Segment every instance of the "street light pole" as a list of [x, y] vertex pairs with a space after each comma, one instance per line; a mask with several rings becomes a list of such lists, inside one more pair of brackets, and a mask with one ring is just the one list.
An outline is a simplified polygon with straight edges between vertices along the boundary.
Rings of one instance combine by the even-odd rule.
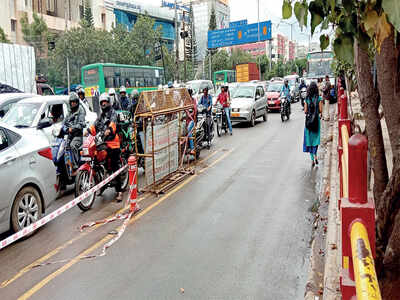
[[[260, 2], [261, 1], [257, 0], [258, 12], [258, 43], [260, 43]], [[261, 67], [259, 57], [258, 55], [257, 62], [258, 60], [259, 76], [260, 76], [259, 78], [261, 81]]]
[[176, 34], [175, 38], [176, 56], [176, 67], [177, 71], [175, 75], [178, 82], [179, 80], [179, 32], [178, 23], [177, 16], [178, 18], [177, 9], [177, 0], [174, 1], [175, 19], [175, 28]]
[[[68, 95], [70, 92], [70, 69], [68, 53], [67, 52], [66, 59], [67, 77], [67, 82], [68, 88], [67, 86]], [[68, 29], [68, 25], [67, 10], [67, 8], [69, 12], [70, 10], [70, 8], [66, 6], [71, 4], [70, 3], [69, 1], [67, 5], [67, 0], [64, 0], [64, 8], [65, 26], [65, 35]]]

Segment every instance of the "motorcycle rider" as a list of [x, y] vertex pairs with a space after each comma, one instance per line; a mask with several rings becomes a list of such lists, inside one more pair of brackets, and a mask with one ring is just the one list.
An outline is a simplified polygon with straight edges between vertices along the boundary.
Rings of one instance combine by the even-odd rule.
[[79, 105], [80, 101], [78, 95], [74, 92], [72, 92], [69, 97], [69, 102], [70, 114], [65, 118], [64, 122], [64, 126], [66, 131], [69, 135], [70, 141], [70, 145], [73, 155], [72, 159], [72, 163], [74, 171], [77, 170], [80, 158], [79, 154], [79, 150], [83, 142], [83, 130], [85, 126], [85, 116], [86, 114], [84, 109]]
[[299, 87], [301, 102], [301, 103], [304, 108], [304, 102], [306, 100], [301, 97], [301, 92], [303, 88], [307, 89], [307, 84], [306, 86], [305, 81], [302, 77], [301, 82]]
[[123, 86], [121, 86], [119, 91], [120, 95], [120, 101], [121, 109], [124, 110], [129, 111], [131, 107], [131, 102], [129, 98], [126, 93], [126, 88]]
[[289, 113], [290, 115], [291, 111], [291, 104], [290, 87], [287, 79], [284, 80], [284, 84], [281, 89], [279, 97], [281, 97], [283, 95], [285, 96], [287, 101], [288, 101]]
[[203, 90], [203, 94], [200, 100], [200, 104], [204, 106], [206, 110], [206, 116], [207, 132], [206, 130], [208, 144], [208, 148], [210, 148], [210, 139], [211, 124], [209, 123], [213, 122], [211, 117], [212, 103], [212, 99], [211, 95], [208, 94], [208, 87], [205, 87]]
[[108, 92], [108, 95], [110, 99], [112, 107], [115, 110], [120, 110], [121, 108], [121, 106], [117, 96], [114, 88], [110, 88]]
[[191, 138], [193, 137], [193, 128], [195, 127], [196, 123], [197, 109], [197, 105], [196, 101], [193, 97], [193, 91], [190, 87], [188, 90], [193, 106], [193, 111], [186, 111], [186, 122], [188, 133], [189, 142], [189, 146], [191, 151], [190, 154], [194, 155], [196, 154], [194, 150], [194, 142]]
[[224, 86], [221, 87], [221, 92], [218, 96], [217, 100], [222, 106], [225, 113], [229, 129], [230, 133], [231, 136], [232, 134], [232, 126], [230, 118], [230, 109], [229, 96], [227, 92], [226, 91], [226, 87]]
[[[100, 94], [99, 102], [101, 110], [101, 114], [97, 119], [94, 125], [92, 125], [89, 129], [90, 134], [94, 135], [98, 132], [102, 132], [107, 146], [107, 156], [111, 162], [111, 171], [114, 172], [118, 171], [120, 167], [120, 158], [121, 154], [120, 147], [120, 142], [119, 137], [116, 131], [117, 117], [116, 113], [112, 106], [110, 98], [107, 93]], [[115, 179], [115, 189], [117, 193], [116, 201], [121, 203], [122, 199], [121, 179], [119, 174]]]
[[89, 103], [85, 97], [85, 92], [83, 88], [81, 87], [80, 87], [77, 92], [78, 95], [80, 100], [84, 103], [90, 108]]
[[[138, 148], [139, 153], [144, 153], [144, 138], [143, 123], [140, 117], [136, 120], [137, 128], [137, 134], [139, 135], [140, 141], [141, 142]], [[139, 94], [138, 90], [134, 89], [131, 93], [131, 106], [130, 110], [132, 115], [132, 118], [134, 118], [139, 99]]]

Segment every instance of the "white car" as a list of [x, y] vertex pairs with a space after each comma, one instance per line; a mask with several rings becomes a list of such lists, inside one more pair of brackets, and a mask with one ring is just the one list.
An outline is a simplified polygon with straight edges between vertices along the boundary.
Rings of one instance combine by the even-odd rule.
[[[47, 138], [51, 146], [53, 140], [52, 131], [55, 124], [62, 122], [65, 117], [69, 114], [68, 101], [68, 96], [57, 96], [54, 95], [50, 96], [38, 96], [21, 100], [11, 108], [2, 120], [3, 123], [38, 134], [44, 134]], [[89, 107], [80, 101], [80, 104], [84, 109], [86, 113], [86, 125], [88, 126], [96, 121], [97, 115], [96, 113], [90, 111]], [[62, 112], [62, 116], [54, 122], [53, 120], [52, 111], [56, 108]]]

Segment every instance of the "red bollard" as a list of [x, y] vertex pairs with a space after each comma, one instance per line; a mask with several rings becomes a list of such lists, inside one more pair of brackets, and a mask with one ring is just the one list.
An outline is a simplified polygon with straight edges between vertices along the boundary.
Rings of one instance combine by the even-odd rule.
[[348, 161], [349, 169], [349, 178], [351, 178], [351, 183], [349, 186], [349, 202], [354, 203], [364, 204], [368, 202], [367, 197], [367, 160], [368, 142], [367, 138], [363, 135], [359, 134], [354, 134], [349, 140], [349, 163]]
[[356, 221], [362, 222], [365, 226], [367, 230], [373, 257], [375, 257], [375, 208], [373, 199], [367, 197], [367, 159], [368, 143], [366, 137], [360, 134], [354, 134], [349, 140], [349, 174], [348, 178], [349, 192], [349, 198], [342, 198], [341, 205], [341, 225], [342, 247], [342, 276], [346, 277], [349, 281], [354, 281], [354, 274], [352, 256], [350, 233], [352, 224]]
[[342, 95], [340, 103], [340, 112], [339, 119], [348, 119], [348, 110], [347, 106], [348, 104], [348, 100], [346, 94], [345, 94], [343, 95]]
[[135, 212], [140, 209], [139, 208], [137, 202], [137, 163], [135, 155], [131, 155], [128, 160], [129, 181], [130, 189], [129, 202], [130, 208], [130, 212]]

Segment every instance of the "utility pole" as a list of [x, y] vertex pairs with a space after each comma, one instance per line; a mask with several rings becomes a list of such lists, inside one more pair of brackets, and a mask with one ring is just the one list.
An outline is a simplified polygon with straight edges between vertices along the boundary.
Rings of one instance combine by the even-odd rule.
[[187, 57], [186, 48], [186, 26], [184, 18], [185, 16], [185, 11], [183, 11], [183, 15], [182, 26], [183, 35], [184, 53], [184, 82], [187, 82]]
[[[257, 0], [258, 10], [258, 43], [260, 43], [260, 2], [261, 1]], [[259, 56], [257, 59], [258, 63], [259, 73], [260, 78], [259, 78], [261, 81], [261, 67], [259, 59]]]
[[[68, 95], [70, 92], [70, 71], [69, 60], [68, 53], [67, 51], [66, 60], [67, 73], [68, 91]], [[67, 6], [67, 0], [64, 0], [64, 8], [65, 14], [64, 12], [65, 22], [65, 35], [68, 29], [68, 24], [67, 9], [69, 12], [69, 8]], [[71, 2], [68, 2], [68, 6], [70, 3]]]
[[176, 34], [175, 38], [176, 56], [176, 67], [177, 71], [175, 75], [176, 75], [176, 80], [179, 81], [179, 32], [178, 23], [177, 4], [177, 0], [174, 1], [175, 19], [175, 28]]

